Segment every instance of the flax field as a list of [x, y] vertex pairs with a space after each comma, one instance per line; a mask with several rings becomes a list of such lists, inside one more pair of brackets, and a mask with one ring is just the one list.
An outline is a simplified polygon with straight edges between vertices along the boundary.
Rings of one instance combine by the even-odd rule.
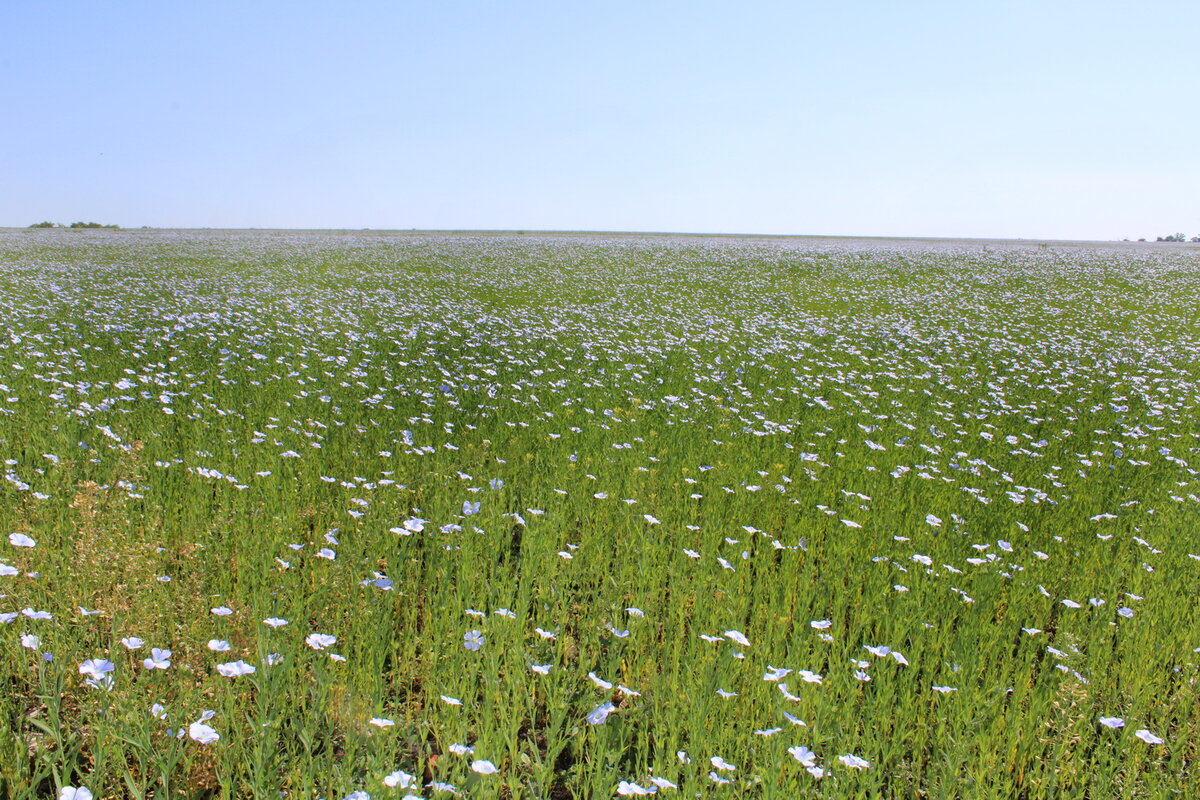
[[1186, 245], [1091, 245], [594, 235], [25, 230], [0, 232], [0, 793], [15, 799], [156, 798], [673, 798], [1194, 798], [1200, 795], [1200, 424], [1200, 249]]

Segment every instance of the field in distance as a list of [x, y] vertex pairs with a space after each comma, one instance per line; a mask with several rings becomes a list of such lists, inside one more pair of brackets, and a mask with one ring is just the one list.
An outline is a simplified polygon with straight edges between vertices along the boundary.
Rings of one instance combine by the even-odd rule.
[[1195, 797], [1199, 791], [1200, 494], [1197, 490], [1200, 256], [1194, 247], [516, 233], [0, 231], [0, 651], [0, 796], [15, 798], [607, 798], [616, 796], [1065, 798]]

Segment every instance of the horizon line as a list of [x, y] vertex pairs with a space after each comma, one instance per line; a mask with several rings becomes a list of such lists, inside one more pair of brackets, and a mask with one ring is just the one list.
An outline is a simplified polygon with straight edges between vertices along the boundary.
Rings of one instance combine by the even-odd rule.
[[1134, 239], [1039, 238], [1031, 237], [912, 235], [779, 233], [678, 231], [646, 230], [564, 229], [504, 228], [392, 228], [358, 227], [351, 228], [289, 227], [163, 226], [124, 226], [77, 228], [63, 226], [50, 228], [39, 228], [31, 226], [0, 226], [0, 230], [11, 231], [125, 232], [158, 231], [290, 232], [295, 233], [313, 232], [356, 233], [458, 234], [660, 236], [738, 238], [821, 239], [972, 242], [1042, 243], [1149, 244], [1197, 244], [1194, 242], [1169, 242], [1144, 238]]

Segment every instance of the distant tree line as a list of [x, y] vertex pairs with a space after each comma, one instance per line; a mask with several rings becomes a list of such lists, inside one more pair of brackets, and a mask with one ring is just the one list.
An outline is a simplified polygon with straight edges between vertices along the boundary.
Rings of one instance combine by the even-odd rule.
[[120, 226], [115, 224], [105, 224], [94, 222], [73, 222], [68, 225], [47, 221], [43, 221], [29, 225], [29, 228], [60, 228], [83, 229], [119, 229]]
[[[1185, 242], [1200, 243], [1200, 235], [1194, 236], [1189, 240], [1185, 234], [1179, 232], [1166, 236], [1157, 236], [1155, 242], [1168, 242], [1172, 243], [1176, 242], [1181, 243]], [[1147, 238], [1139, 238], [1137, 242], [1146, 242]], [[1130, 241], [1128, 238], [1122, 241]]]

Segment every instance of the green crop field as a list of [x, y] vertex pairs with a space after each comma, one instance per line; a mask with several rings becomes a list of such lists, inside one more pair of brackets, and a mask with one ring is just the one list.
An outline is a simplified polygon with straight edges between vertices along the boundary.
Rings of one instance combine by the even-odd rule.
[[0, 796], [7, 798], [605, 798], [636, 795], [727, 798], [1194, 798], [1200, 795], [1200, 487], [1200, 250], [1186, 245], [1102, 246], [570, 235], [53, 231], [0, 233]]

